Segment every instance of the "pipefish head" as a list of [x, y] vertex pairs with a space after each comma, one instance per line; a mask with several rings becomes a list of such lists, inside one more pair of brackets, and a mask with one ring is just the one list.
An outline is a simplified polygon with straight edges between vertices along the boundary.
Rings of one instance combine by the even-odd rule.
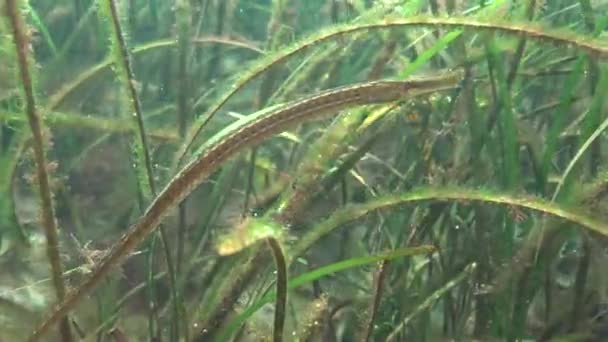
[[399, 100], [408, 97], [418, 96], [444, 90], [458, 88], [464, 79], [464, 72], [460, 70], [456, 71], [450, 71], [446, 73], [429, 76], [414, 77], [401, 81], [383, 81], [377, 83], [377, 87], [370, 94], [374, 96], [374, 101], [383, 102], [394, 100]]

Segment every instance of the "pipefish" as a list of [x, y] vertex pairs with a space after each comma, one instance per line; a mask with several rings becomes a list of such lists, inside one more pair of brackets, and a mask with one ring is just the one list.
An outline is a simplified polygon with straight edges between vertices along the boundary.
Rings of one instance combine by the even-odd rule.
[[462, 80], [462, 72], [452, 72], [438, 76], [410, 79], [402, 81], [376, 81], [357, 84], [327, 90], [299, 100], [248, 116], [228, 126], [213, 137], [196, 153], [194, 158], [177, 173], [151, 203], [143, 214], [113, 246], [107, 255], [81, 284], [67, 295], [54, 309], [52, 313], [35, 329], [28, 341], [37, 341], [42, 337], [85, 296], [93, 290], [110, 272], [114, 267], [120, 265], [130, 254], [161, 222], [168, 213], [176, 207], [228, 159], [242, 150], [253, 146], [299, 123], [324, 117], [343, 109], [356, 106], [385, 103], [400, 100], [410, 96], [453, 88]]

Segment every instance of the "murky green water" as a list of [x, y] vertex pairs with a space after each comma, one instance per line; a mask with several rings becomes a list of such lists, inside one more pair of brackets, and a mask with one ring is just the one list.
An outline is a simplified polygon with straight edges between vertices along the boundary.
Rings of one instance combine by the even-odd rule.
[[362, 341], [608, 341], [606, 264], [607, 210], [606, 142], [608, 77], [608, 1], [602, 0], [374, 0], [91, 0], [33, 1], [1, 0], [0, 33], [0, 341]]

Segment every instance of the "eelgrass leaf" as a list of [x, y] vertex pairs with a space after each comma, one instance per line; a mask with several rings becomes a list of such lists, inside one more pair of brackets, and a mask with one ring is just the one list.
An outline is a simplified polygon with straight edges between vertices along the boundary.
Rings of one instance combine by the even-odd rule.
[[498, 170], [502, 174], [503, 182], [503, 186], [507, 189], [513, 190], [517, 186], [517, 182], [520, 177], [519, 146], [518, 134], [513, 110], [511, 94], [507, 81], [507, 76], [501, 66], [504, 64], [502, 57], [492, 40], [487, 43], [488, 56], [489, 60], [495, 73], [497, 91], [496, 96], [495, 110], [498, 117], [498, 125], [499, 129], [500, 145], [502, 152], [502, 167]]
[[541, 167], [541, 175], [543, 179], [544, 186], [551, 170], [551, 168], [553, 159], [561, 140], [561, 134], [564, 130], [566, 126], [568, 118], [567, 114], [568, 110], [572, 104], [572, 98], [574, 97], [576, 87], [584, 76], [583, 71], [585, 60], [584, 56], [580, 56], [576, 62], [573, 70], [566, 80], [560, 94], [560, 104], [556, 111], [552, 125], [549, 128], [547, 138], [545, 139]]
[[418, 26], [435, 28], [439, 27], [496, 31], [559, 44], [570, 45], [596, 55], [608, 57], [608, 45], [587, 38], [565, 30], [560, 31], [548, 29], [529, 23], [519, 24], [497, 20], [490, 22], [467, 17], [459, 17], [441, 18], [429, 16], [419, 16], [404, 19], [388, 18], [378, 22], [358, 24], [337, 25], [314, 34], [290, 46], [281, 49], [276, 53], [268, 55], [254, 64], [236, 80], [228, 90], [222, 94], [209, 110], [196, 121], [188, 133], [186, 139], [177, 154], [177, 162], [181, 163], [203, 128], [232, 97], [254, 79], [274, 66], [307, 49], [343, 36], [363, 31], [382, 30], [414, 26]]
[[449, 44], [460, 36], [464, 32], [461, 30], [454, 30], [442, 36], [433, 46], [426, 50], [421, 54], [411, 63], [407, 65], [407, 66], [399, 75], [400, 78], [406, 78], [410, 76], [433, 57], [438, 53], [444, 51]]
[[441, 188], [425, 188], [415, 189], [407, 193], [395, 195], [386, 195], [370, 200], [363, 204], [349, 205], [335, 212], [327, 219], [311, 228], [297, 243], [290, 251], [290, 257], [294, 258], [299, 256], [321, 238], [342, 225], [358, 219], [376, 210], [385, 209], [395, 209], [405, 205], [426, 202], [457, 202], [464, 203], [472, 201], [527, 208], [564, 219], [604, 236], [608, 236], [608, 224], [576, 209], [572, 209], [543, 199], [525, 195], [512, 195], [508, 193], [485, 190], [469, 189], [462, 187], [445, 187]]
[[[114, 65], [114, 60], [111, 56], [101, 62], [90, 67], [62, 86], [52, 95], [48, 99], [47, 107], [50, 109], [55, 109], [59, 107], [68, 96], [84, 83], [100, 73]], [[214, 37], [199, 37], [191, 39], [193, 43], [200, 44], [214, 43], [217, 44], [226, 44], [241, 48], [249, 49], [259, 53], [263, 53], [263, 51], [248, 43], [235, 40], [225, 39]], [[163, 48], [173, 48], [177, 46], [175, 39], [163, 39], [146, 43], [133, 47], [131, 53], [133, 56]]]
[[31, 5], [29, 1], [26, 1], [27, 10], [30, 14], [30, 16], [34, 25], [41, 33], [43, 37], [45, 42], [54, 56], [57, 56], [58, 52], [56, 45], [48, 28], [38, 14], [38, 12]]

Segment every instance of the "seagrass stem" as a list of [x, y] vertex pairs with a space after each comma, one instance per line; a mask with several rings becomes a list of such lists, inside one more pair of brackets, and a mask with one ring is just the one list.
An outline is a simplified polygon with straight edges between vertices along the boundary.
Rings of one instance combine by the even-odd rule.
[[286, 313], [287, 301], [287, 287], [288, 283], [287, 274], [287, 264], [285, 255], [277, 239], [273, 238], [268, 238], [266, 240], [275, 261], [277, 278], [276, 281], [276, 292], [277, 296], [276, 300], [274, 317], [273, 332], [273, 342], [281, 342], [283, 339], [283, 333]]
[[[137, 174], [144, 173], [140, 177], [140, 187], [145, 199], [155, 196], [157, 195], [149, 147], [144, 122], [141, 102], [138, 95], [135, 85], [135, 75], [133, 69], [132, 60], [120, 20], [116, 0], [107, 0], [107, 9], [110, 18], [116, 52], [115, 53], [116, 64], [120, 66], [117, 70], [117, 75], [123, 83], [128, 93], [128, 100], [134, 121], [137, 128], [137, 160], [139, 164], [143, 164], [144, 172], [140, 170], [136, 170]], [[173, 305], [172, 304], [174, 318], [173, 323], [172, 335], [174, 339], [178, 339], [178, 330], [177, 323], [179, 320], [178, 297], [176, 287], [176, 280], [173, 260], [166, 230], [161, 225], [160, 230], [160, 237], [162, 242], [162, 246], [166, 261]], [[151, 253], [155, 252], [152, 248]]]
[[[66, 292], [64, 281], [62, 276], [63, 270], [59, 253], [59, 242], [51, 191], [44, 146], [41, 122], [37, 109], [30, 66], [28, 59], [29, 43], [29, 37], [19, 9], [19, 4], [17, 0], [6, 0], [7, 15], [11, 25], [18, 62], [25, 103], [25, 109], [32, 135], [34, 157], [36, 164], [36, 173], [40, 196], [42, 225], [45, 231], [47, 246], [47, 255], [51, 268], [51, 274], [56, 294], [59, 301], [64, 299]], [[56, 318], [55, 322], [59, 321], [62, 340], [68, 342], [72, 341], [69, 319], [65, 316], [66, 312]]]

